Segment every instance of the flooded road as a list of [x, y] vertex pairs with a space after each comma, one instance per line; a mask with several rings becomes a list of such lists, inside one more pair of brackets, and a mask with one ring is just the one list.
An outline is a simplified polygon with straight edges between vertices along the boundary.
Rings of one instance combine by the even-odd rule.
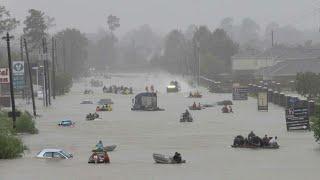
[[[40, 133], [36, 135], [28, 135], [23, 137], [23, 141], [30, 149], [23, 158], [12, 160], [0, 160], [0, 180], [7, 180], [18, 179], [22, 180], [47, 179], [53, 180], [62, 179], [68, 180], [107, 179], [135, 179], [139, 180], [190, 179], [279, 179], [283, 180], [306, 179], [314, 179], [320, 176], [320, 145], [314, 142], [312, 132], [286, 132], [284, 110], [277, 106], [269, 104], [269, 112], [258, 112], [256, 99], [236, 102], [233, 107], [234, 114], [222, 114], [219, 107], [210, 108], [192, 113], [195, 122], [183, 124], [179, 122], [180, 114], [194, 101], [204, 103], [210, 103], [231, 98], [231, 94], [211, 94], [204, 91], [202, 99], [192, 99], [186, 98], [190, 89], [186, 83], [182, 84], [183, 92], [176, 94], [165, 94], [165, 87], [173, 78], [163, 75], [156, 75], [140, 74], [136, 75], [126, 75], [114, 77], [110, 80], [104, 80], [106, 85], [114, 84], [118, 85], [133, 86], [135, 92], [141, 92], [146, 85], [154, 84], [159, 91], [158, 103], [160, 108], [165, 108], [164, 112], [134, 112], [130, 110], [132, 96], [103, 94], [101, 88], [94, 88], [94, 95], [82, 95], [83, 90], [88, 86], [89, 79], [74, 84], [71, 94], [57, 98], [52, 107], [39, 110], [42, 117], [35, 120]], [[235, 136], [241, 134], [246, 136], [253, 129], [257, 135], [262, 136], [266, 133], [272, 136], [278, 136], [281, 148], [277, 150], [266, 150], [234, 149], [230, 147]], [[111, 164], [102, 164], [96, 165], [86, 163], [97, 140], [102, 140], [105, 145], [118, 144], [117, 150], [110, 152]], [[115, 102], [112, 112], [102, 113], [102, 120], [90, 121], [85, 121], [85, 114], [95, 111], [95, 105], [79, 105], [82, 100], [89, 99], [95, 102], [102, 98], [110, 98]], [[44, 148], [61, 148], [73, 154], [74, 158], [70, 160], [43, 160], [35, 158], [36, 153]], [[155, 164], [152, 157], [152, 153], [174, 154], [177, 150], [188, 163], [180, 165], [163, 165]], [[74, 128], [61, 128], [57, 126], [58, 122], [68, 117], [77, 123]]]

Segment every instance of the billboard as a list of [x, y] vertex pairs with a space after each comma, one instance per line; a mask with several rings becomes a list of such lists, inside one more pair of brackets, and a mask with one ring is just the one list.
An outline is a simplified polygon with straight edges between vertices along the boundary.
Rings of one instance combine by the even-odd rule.
[[268, 111], [268, 92], [266, 91], [261, 91], [263, 92], [258, 92], [257, 100], [258, 102], [258, 110], [261, 111]]
[[10, 83], [9, 68], [0, 68], [0, 84], [6, 84]]

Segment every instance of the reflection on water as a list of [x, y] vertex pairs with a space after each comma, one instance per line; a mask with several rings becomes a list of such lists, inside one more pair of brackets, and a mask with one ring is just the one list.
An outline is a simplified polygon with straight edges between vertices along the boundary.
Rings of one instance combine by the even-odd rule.
[[[210, 103], [231, 98], [231, 94], [211, 94], [204, 92], [203, 99], [193, 99], [185, 98], [190, 90], [189, 86], [179, 78], [175, 78], [162, 74], [155, 75], [137, 74], [124, 74], [104, 81], [106, 85], [118, 85], [133, 86], [136, 93], [142, 91], [146, 85], [154, 85], [156, 89], [160, 91], [158, 102], [160, 107], [166, 108], [165, 112], [130, 112], [132, 96], [108, 94], [103, 94], [101, 88], [92, 88], [96, 92], [92, 95], [82, 95], [83, 90], [89, 87], [88, 79], [75, 84], [71, 93], [66, 96], [58, 97], [53, 106], [47, 109], [41, 109], [41, 102], [38, 102], [42, 117], [36, 120], [40, 133], [36, 135], [27, 135], [22, 138], [31, 150], [26, 152], [23, 158], [12, 160], [0, 160], [0, 179], [33, 179], [85, 179], [160, 179], [263, 179], [310, 179], [317, 176], [320, 160], [320, 154], [319, 145], [315, 143], [311, 132], [298, 133], [285, 131], [284, 109], [270, 104], [269, 112], [257, 112], [257, 102], [253, 99], [242, 102], [235, 102], [233, 108], [234, 114], [220, 114], [220, 106], [192, 113], [195, 122], [185, 124], [179, 122], [180, 114], [194, 101], [204, 103]], [[264, 150], [234, 149], [230, 148], [234, 136], [241, 134], [246, 135], [253, 129], [256, 134], [262, 136], [266, 133], [272, 136], [277, 134], [281, 146], [280, 150]], [[118, 144], [117, 150], [110, 153], [111, 164], [96, 165], [87, 163], [91, 150], [99, 139], [106, 144]], [[103, 119], [95, 121], [85, 121], [85, 115], [90, 112], [94, 112], [96, 105], [81, 105], [80, 102], [86, 98], [96, 102], [101, 98], [110, 98], [115, 102], [112, 112], [100, 113]], [[69, 160], [48, 160], [38, 159], [34, 157], [42, 148], [61, 148], [73, 154], [73, 158]], [[176, 151], [180, 152], [187, 163], [182, 165], [160, 165], [154, 164], [152, 153], [172, 154]], [[178, 80], [182, 85], [183, 92], [176, 94], [165, 94], [165, 88], [171, 80]], [[58, 122], [68, 117], [77, 123], [74, 128], [62, 128], [57, 126]]]

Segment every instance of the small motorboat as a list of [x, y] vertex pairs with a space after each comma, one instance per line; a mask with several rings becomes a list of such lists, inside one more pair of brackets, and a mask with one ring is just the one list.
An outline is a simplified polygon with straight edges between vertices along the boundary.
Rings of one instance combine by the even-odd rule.
[[181, 161], [181, 163], [177, 163], [177, 162], [173, 160], [173, 157], [167, 156], [160, 154], [158, 154], [154, 153], [153, 156], [153, 158], [156, 163], [163, 164], [179, 164], [186, 163], [186, 161], [184, 160]]
[[198, 107], [189, 106], [189, 110], [201, 110], [205, 108], [203, 107], [196, 106]]
[[99, 114], [95, 113], [90, 114], [92, 113], [88, 114], [86, 117], [86, 120], [91, 121], [97, 119], [99, 119]]
[[[114, 151], [116, 149], [117, 145], [109, 145], [111, 146], [106, 146], [104, 147], [104, 151], [109, 152]], [[101, 152], [101, 150], [93, 149], [92, 152]]]
[[260, 146], [253, 145], [249, 144], [245, 144], [243, 145], [231, 145], [231, 147], [236, 148], [243, 148], [258, 149], [279, 149], [280, 147], [278, 144], [276, 145]]
[[109, 112], [113, 110], [111, 106], [112, 105], [108, 105], [106, 106], [101, 106], [96, 108], [97, 113], [98, 112], [103, 111], [108, 111]]

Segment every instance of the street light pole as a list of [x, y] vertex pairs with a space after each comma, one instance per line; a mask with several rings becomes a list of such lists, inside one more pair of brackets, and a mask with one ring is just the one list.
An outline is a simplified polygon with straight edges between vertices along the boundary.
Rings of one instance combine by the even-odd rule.
[[14, 95], [13, 82], [12, 67], [11, 54], [10, 43], [10, 39], [13, 39], [14, 37], [9, 35], [8, 31], [6, 35], [6, 36], [1, 39], [6, 40], [7, 44], [8, 61], [9, 69], [10, 85], [11, 102], [12, 106], [12, 112], [13, 126], [14, 130], [16, 127], [16, 117], [15, 100]]

